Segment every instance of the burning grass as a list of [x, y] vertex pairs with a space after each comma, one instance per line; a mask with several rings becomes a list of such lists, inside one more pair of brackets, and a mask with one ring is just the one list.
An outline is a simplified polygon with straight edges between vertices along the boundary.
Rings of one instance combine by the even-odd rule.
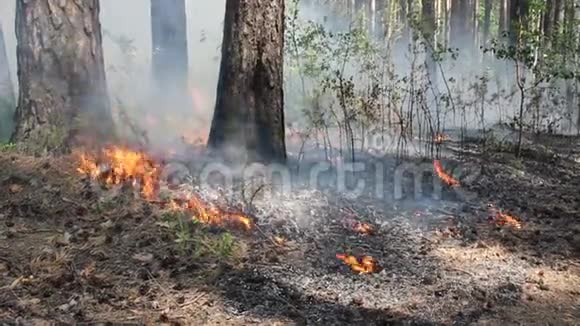
[[341, 260], [347, 265], [354, 271], [360, 274], [365, 274], [374, 273], [379, 271], [379, 265], [373, 257], [369, 256], [364, 256], [360, 259], [354, 256], [345, 254], [336, 254], [336, 258]]
[[204, 202], [198, 195], [192, 194], [189, 198], [183, 199], [174, 199], [169, 202], [168, 208], [172, 210], [184, 212], [191, 214], [192, 218], [202, 223], [217, 226], [230, 225], [236, 227], [240, 227], [246, 230], [252, 230], [252, 220], [247, 216], [241, 213], [231, 212], [223, 209], [213, 204]]
[[447, 135], [439, 133], [437, 133], [434, 137], [433, 139], [434, 143], [439, 144], [441, 144], [450, 139], [449, 138]]
[[507, 226], [511, 227], [515, 229], [522, 229], [522, 223], [519, 218], [516, 217], [507, 213], [502, 212], [501, 210], [497, 208], [492, 204], [488, 204], [489, 215], [489, 219], [490, 223], [493, 223], [498, 226]]
[[445, 171], [440, 160], [434, 160], [433, 165], [434, 165], [434, 169], [439, 178], [446, 184], [452, 187], [459, 186], [460, 182], [452, 176], [445, 172]]
[[353, 227], [353, 230], [358, 233], [368, 235], [372, 235], [376, 232], [375, 231], [374, 227], [367, 223], [360, 222], [356, 222]]
[[499, 212], [497, 212], [494, 220], [497, 226], [510, 226], [516, 229], [520, 229], [522, 228], [522, 224], [518, 219], [511, 215], [505, 213]]
[[146, 152], [133, 150], [127, 147], [113, 146], [105, 148], [96, 154], [85, 152], [77, 151], [78, 163], [77, 171], [82, 174], [106, 186], [121, 185], [127, 185], [140, 190], [141, 195], [147, 200], [157, 203], [170, 210], [184, 212], [190, 214], [193, 219], [205, 224], [216, 226], [236, 226], [249, 231], [252, 227], [252, 222], [250, 218], [241, 212], [234, 212], [223, 209], [213, 204], [205, 202], [201, 197], [193, 193], [184, 198], [177, 199], [159, 200], [159, 192], [161, 181], [161, 171], [162, 165], [158, 163]]
[[160, 180], [161, 168], [160, 164], [156, 163], [151, 157], [144, 152], [118, 146], [113, 146], [102, 149], [99, 153], [94, 154], [87, 152], [77, 152], [79, 163], [77, 171], [99, 182], [108, 186], [125, 184], [130, 184], [134, 187], [139, 188], [144, 198], [148, 200], [154, 199], [158, 193]]

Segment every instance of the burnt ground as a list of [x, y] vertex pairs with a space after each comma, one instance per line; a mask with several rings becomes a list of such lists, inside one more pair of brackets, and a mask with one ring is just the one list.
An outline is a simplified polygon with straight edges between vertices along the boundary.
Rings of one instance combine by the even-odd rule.
[[[105, 197], [94, 192], [91, 184], [77, 176], [72, 159], [32, 158], [5, 150], [0, 157], [0, 324], [47, 325], [56, 322], [71, 324], [98, 324], [265, 325], [511, 325], [574, 325], [580, 323], [580, 159], [570, 140], [556, 140], [549, 151], [542, 147], [525, 151], [519, 160], [508, 153], [481, 154], [477, 145], [460, 159], [483, 167], [482, 174], [466, 188], [478, 195], [468, 202], [448, 196], [442, 201], [399, 202], [390, 200], [351, 199], [317, 190], [299, 190], [271, 199], [258, 197], [245, 208], [258, 224], [252, 231], [230, 230], [190, 223], [161, 209], [156, 203], [146, 202], [125, 191], [106, 193]], [[373, 256], [380, 266], [379, 272], [358, 275], [334, 256], [338, 253]], [[522, 229], [490, 221], [490, 203], [521, 219]], [[375, 228], [372, 234], [360, 234], [351, 228], [352, 221], [367, 222]]]

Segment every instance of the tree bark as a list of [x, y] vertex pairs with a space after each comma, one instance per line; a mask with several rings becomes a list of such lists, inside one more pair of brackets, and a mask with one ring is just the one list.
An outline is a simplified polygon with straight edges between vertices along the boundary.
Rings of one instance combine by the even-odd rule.
[[0, 22], [0, 99], [12, 103], [14, 102], [14, 90], [11, 77], [8, 60], [6, 46], [2, 26]]
[[482, 46], [486, 47], [489, 40], [491, 21], [491, 13], [493, 5], [493, 4], [492, 0], [485, 0], [484, 5], [484, 13], [483, 34]]
[[3, 141], [7, 140], [10, 136], [13, 126], [12, 118], [14, 110], [15, 103], [14, 90], [11, 78], [5, 42], [2, 25], [0, 21], [0, 140]]
[[510, 5], [510, 42], [512, 46], [515, 46], [519, 40], [519, 32], [521, 29], [525, 29], [527, 24], [528, 4], [527, 0], [511, 0]]
[[113, 124], [106, 84], [102, 46], [102, 38], [99, 17], [100, 6], [98, 0], [18, 0], [16, 9], [17, 59], [18, 63], [19, 97], [15, 117], [16, 128], [12, 138], [32, 152], [56, 152], [67, 151], [72, 146], [85, 141], [98, 142], [110, 139], [113, 133]]
[[508, 5], [507, 0], [500, 0], [499, 17], [498, 36], [500, 39], [504, 37], [504, 35], [508, 30], [507, 18], [508, 14]]
[[544, 36], [549, 37], [551, 36], [551, 34], [553, 27], [553, 19], [555, 14], [555, 10], [554, 1], [552, 0], [547, 0], [546, 2], [546, 6], [545, 11], [543, 14], [543, 19], [542, 23], [543, 27], [543, 32]]
[[453, 0], [451, 7], [451, 15], [450, 19], [451, 29], [451, 36], [450, 43], [452, 47], [460, 49], [469, 49], [471, 48], [469, 39], [471, 38], [469, 24], [470, 19], [469, 18], [470, 14], [468, 5], [467, 0]]
[[436, 64], [433, 57], [433, 51], [436, 45], [435, 42], [436, 25], [435, 4], [435, 0], [422, 0], [422, 29], [426, 40], [428, 44], [426, 51], [426, 57], [425, 62], [430, 78], [431, 82], [436, 83], [435, 79], [436, 75]]
[[152, 64], [153, 76], [156, 83], [157, 97], [162, 101], [164, 105], [181, 106], [187, 105], [188, 88], [188, 54], [187, 31], [187, 20], [186, 15], [185, 0], [151, 0], [152, 54]]
[[231, 156], [225, 156], [229, 159], [243, 160], [242, 155], [247, 155], [247, 161], [276, 162], [285, 162], [286, 155], [284, 121], [283, 80], [284, 9], [284, 0], [227, 0], [224, 27], [221, 62], [215, 110], [208, 144], [211, 149], [222, 154], [230, 154], [229, 149], [243, 150]]

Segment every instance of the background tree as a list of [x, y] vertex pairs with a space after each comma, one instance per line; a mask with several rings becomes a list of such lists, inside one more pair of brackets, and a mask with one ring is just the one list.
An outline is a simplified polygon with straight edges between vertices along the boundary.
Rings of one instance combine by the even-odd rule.
[[228, 145], [246, 152], [250, 161], [285, 161], [286, 155], [284, 121], [283, 80], [284, 0], [227, 0], [221, 62], [215, 110], [209, 138], [209, 147], [222, 152]]
[[113, 125], [106, 85], [99, 14], [100, 9], [98, 0], [18, 0], [16, 11], [16, 30], [18, 46], [17, 53], [19, 89], [19, 98], [15, 116], [16, 127], [12, 140], [22, 143], [25, 149], [35, 152], [42, 151], [65, 151], [74, 143], [84, 140], [101, 141], [111, 137]]
[[184, 0], [151, 0], [152, 54], [153, 76], [156, 83], [157, 95], [166, 104], [171, 104], [181, 106], [185, 104], [188, 92], [188, 54], [186, 8]]
[[484, 3], [484, 7], [483, 28], [483, 33], [482, 44], [486, 47], [489, 40], [491, 23], [491, 13], [493, 6], [493, 1], [491, 0], [485, 0]]
[[0, 140], [6, 140], [12, 131], [12, 118], [15, 101], [14, 94], [14, 90], [11, 78], [7, 55], [6, 46], [1, 21], [0, 23]]
[[425, 39], [427, 43], [426, 60], [425, 64], [426, 64], [431, 81], [435, 82], [436, 73], [435, 66], [436, 64], [433, 59], [433, 51], [437, 45], [435, 37], [436, 35], [436, 25], [435, 4], [435, 0], [422, 0], [422, 24], [421, 28], [424, 34]]

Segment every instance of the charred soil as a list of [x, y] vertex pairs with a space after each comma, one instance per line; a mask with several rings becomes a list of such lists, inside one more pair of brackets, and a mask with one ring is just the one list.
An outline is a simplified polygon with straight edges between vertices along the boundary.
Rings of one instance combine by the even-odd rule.
[[[396, 202], [378, 205], [362, 200], [351, 200], [313, 190], [296, 191], [274, 202], [257, 199], [250, 206], [239, 205], [255, 223], [250, 230], [192, 223], [186, 214], [170, 214], [158, 202], [142, 199], [123, 187], [102, 194], [77, 173], [73, 158], [32, 158], [7, 150], [0, 155], [0, 323], [42, 325], [57, 321], [61, 323], [223, 325], [359, 325], [576, 324], [580, 319], [580, 195], [580, 164], [571, 151], [549, 155], [534, 155], [518, 160], [508, 153], [464, 156], [464, 160], [484, 166], [482, 175], [468, 187], [479, 195], [471, 202], [442, 201], [436, 205], [408, 208]], [[499, 221], [492, 208], [518, 218], [519, 226]], [[364, 264], [363, 256], [371, 257], [375, 264], [369, 270], [352, 268], [347, 262]], [[355, 260], [337, 259], [342, 255], [352, 255]], [[299, 222], [306, 216], [309, 223]]]

